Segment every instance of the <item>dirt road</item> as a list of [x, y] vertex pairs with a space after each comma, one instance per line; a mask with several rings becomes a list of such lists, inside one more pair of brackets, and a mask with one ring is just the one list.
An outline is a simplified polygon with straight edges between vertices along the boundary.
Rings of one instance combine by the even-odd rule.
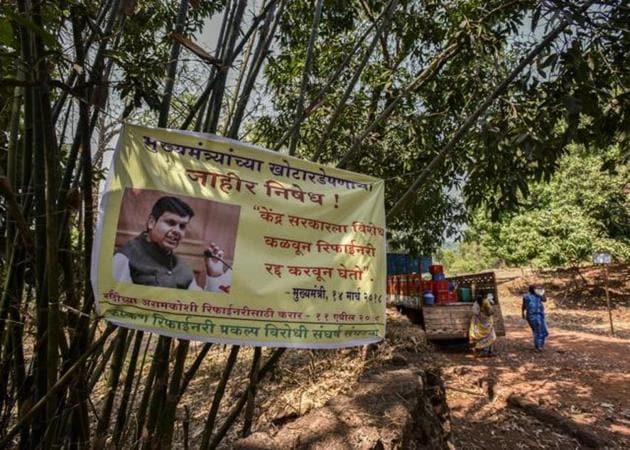
[[550, 339], [543, 353], [534, 352], [530, 329], [525, 322], [513, 315], [506, 315], [507, 336], [498, 341], [498, 356], [491, 358], [478, 358], [462, 349], [440, 348], [438, 354], [443, 366], [456, 446], [461, 449], [552, 448], [562, 449], [583, 447], [578, 441], [520, 411], [506, 405], [506, 399], [511, 394], [523, 396], [578, 423], [607, 441], [610, 448], [630, 448], [630, 340], [614, 338], [584, 332], [555, 328], [550, 322]]

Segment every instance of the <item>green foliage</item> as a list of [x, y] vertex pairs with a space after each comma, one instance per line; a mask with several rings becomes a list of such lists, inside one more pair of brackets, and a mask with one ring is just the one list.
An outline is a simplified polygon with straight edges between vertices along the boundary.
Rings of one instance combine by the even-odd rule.
[[601, 155], [574, 146], [569, 153], [560, 160], [557, 172], [549, 182], [542, 182], [531, 186], [531, 195], [526, 199], [521, 198], [521, 205], [516, 212], [504, 214], [498, 221], [488, 220], [488, 210], [481, 208], [476, 214], [468, 236], [469, 242], [478, 242], [489, 250], [492, 255], [509, 265], [520, 265], [531, 264], [542, 267], [568, 265], [588, 260], [594, 251], [605, 250], [612, 253], [617, 259], [626, 261], [630, 259], [630, 199], [624, 191], [630, 178], [630, 168], [625, 164], [619, 164], [614, 171], [601, 170], [605, 163], [611, 160], [622, 161], [618, 146]]
[[[121, 40], [116, 50], [110, 51], [108, 55], [116, 64], [121, 73], [120, 81], [116, 84], [116, 88], [129, 109], [141, 106], [144, 101], [153, 111], [159, 109], [161, 102], [162, 82], [165, 75], [172, 41], [171, 35], [176, 19], [179, 2], [167, 1], [145, 1], [137, 2], [134, 11], [125, 21]], [[189, 10], [183, 33], [189, 36], [201, 30], [204, 21], [218, 11], [224, 2], [220, 0], [207, 0], [196, 2]]]
[[[3, 12], [9, 20], [27, 29], [41, 38], [48, 47], [52, 49], [59, 50], [60, 46], [55, 36], [43, 28], [33, 22], [18, 14], [8, 7], [3, 8]], [[7, 27], [9, 23], [2, 24]], [[6, 32], [1, 33], [6, 36]]]
[[[540, 40], [540, 35], [557, 25], [562, 18], [576, 11], [572, 5], [528, 2], [502, 2], [496, 1], [424, 2], [401, 0], [344, 108], [344, 113], [333, 123], [331, 135], [323, 136], [346, 84], [357, 67], [358, 55], [300, 130], [298, 156], [334, 165], [341, 160], [365, 129], [372, 128], [346, 168], [387, 179], [386, 209], [393, 205], [418, 173], [434, 158], [462, 122]], [[586, 15], [575, 17], [575, 24], [539, 55], [534, 65], [525, 70], [432, 175], [403, 213], [387, 221], [391, 247], [422, 253], [432, 252], [446, 236], [456, 234], [468, 217], [466, 211], [482, 205], [494, 216], [516, 207], [530, 192], [530, 183], [549, 179], [557, 168], [559, 159], [571, 142], [594, 144], [601, 149], [616, 143], [626, 152], [628, 121], [628, 39], [622, 30], [628, 21], [628, 11], [618, 0], [592, 7]], [[293, 122], [308, 38], [312, 5], [302, 0], [289, 3], [281, 24], [279, 46], [266, 67], [267, 92], [271, 95], [273, 111], [258, 119], [251, 132], [262, 145], [273, 146]], [[385, 9], [386, 1], [369, 1], [325, 7], [305, 104], [320, 89], [352, 47], [359, 34]], [[406, 90], [411, 82], [450, 45], [458, 45], [455, 55], [447, 59], [433, 77], [411, 89], [386, 120], [371, 128], [374, 120]], [[531, 17], [533, 34], [525, 33], [525, 17]], [[364, 52], [371, 41], [369, 36], [361, 47]]]
[[[402, 0], [397, 3], [397, 8], [345, 106], [344, 112], [332, 125], [332, 133], [322, 142], [323, 136], [347, 83], [352, 77], [363, 52], [367, 51], [372, 35], [364, 41], [360, 52], [332, 88], [332, 93], [323, 99], [319, 108], [301, 127], [298, 156], [334, 165], [342, 158], [358, 137], [412, 82], [452, 42], [461, 42], [467, 53], [461, 60], [450, 61], [436, 80], [411, 90], [404, 100], [399, 102], [388, 119], [375, 126], [362, 142], [361, 149], [348, 165], [349, 169], [387, 179], [386, 206], [390, 206], [407, 188], [412, 177], [398, 177], [406, 173], [414, 173], [430, 162], [455, 126], [466, 104], [470, 102], [468, 88], [479, 88], [479, 81], [470, 78], [470, 66], [502, 48], [511, 32], [504, 26], [493, 28], [494, 23], [519, 23], [524, 13], [523, 7], [502, 10], [500, 1], [481, 4], [478, 0], [448, 3]], [[435, 175], [403, 213], [388, 223], [390, 246], [419, 253], [430, 253], [438, 246], [443, 236], [457, 233], [458, 225], [465, 221], [466, 215], [461, 199], [451, 193], [461, 189], [463, 168], [453, 164]], [[307, 1], [290, 2], [282, 22], [278, 53], [271, 58], [266, 68], [267, 90], [273, 100], [274, 112], [258, 119], [253, 133], [262, 145], [272, 146], [293, 123], [310, 24], [302, 18], [311, 14], [312, 5]], [[309, 81], [307, 100], [324, 86], [327, 80], [354, 45], [355, 41], [383, 10], [389, 2], [371, 1], [347, 4], [342, 8], [325, 8], [316, 46], [314, 68]], [[499, 12], [487, 19], [487, 11], [497, 7]], [[490, 68], [495, 62], [487, 61]]]
[[500, 261], [492, 255], [488, 248], [478, 242], [470, 241], [458, 243], [452, 247], [439, 249], [436, 254], [436, 259], [442, 263], [445, 267], [448, 275], [480, 272], [491, 268], [495, 268], [500, 265]]
[[[560, 39], [558, 44], [545, 49], [538, 57], [536, 63], [527, 69], [501, 100], [485, 116], [476, 138], [468, 139], [468, 157], [476, 162], [470, 172], [470, 180], [464, 192], [469, 205], [476, 206], [483, 203], [495, 215], [518, 204], [520, 196], [527, 196], [529, 182], [547, 179], [556, 171], [558, 161], [570, 143], [580, 143], [594, 149], [604, 149], [618, 144], [622, 154], [621, 160], [627, 162], [629, 157], [630, 99], [628, 92], [630, 77], [627, 68], [630, 62], [629, 35], [621, 30], [630, 19], [630, 10], [616, 2], [592, 7], [588, 12], [589, 19], [577, 16], [578, 25]], [[513, 57], [518, 57], [530, 44], [525, 40], [515, 42], [512, 47]], [[547, 21], [551, 12], [542, 12], [538, 6], [533, 17], [544, 17]], [[537, 19], [532, 22], [532, 29], [536, 28]]]

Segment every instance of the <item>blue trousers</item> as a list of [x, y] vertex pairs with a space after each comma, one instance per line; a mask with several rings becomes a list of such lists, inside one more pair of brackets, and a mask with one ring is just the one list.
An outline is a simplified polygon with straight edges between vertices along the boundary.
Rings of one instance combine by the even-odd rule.
[[547, 328], [544, 315], [534, 315], [528, 318], [528, 322], [532, 330], [533, 336], [534, 346], [538, 349], [542, 349], [548, 334]]

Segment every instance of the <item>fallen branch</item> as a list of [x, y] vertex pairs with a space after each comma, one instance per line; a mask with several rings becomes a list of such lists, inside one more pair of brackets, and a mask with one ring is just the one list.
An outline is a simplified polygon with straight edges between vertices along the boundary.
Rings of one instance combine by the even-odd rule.
[[471, 395], [481, 397], [486, 397], [486, 395], [472, 391], [454, 387], [449, 385], [444, 385], [447, 390], [455, 391], [468, 394]]
[[600, 437], [585, 429], [573, 421], [555, 412], [546, 409], [522, 397], [511, 394], [507, 400], [507, 405], [520, 409], [530, 415], [543, 422], [554, 426], [558, 428], [579, 440], [583, 444], [595, 449], [604, 447], [607, 444]]

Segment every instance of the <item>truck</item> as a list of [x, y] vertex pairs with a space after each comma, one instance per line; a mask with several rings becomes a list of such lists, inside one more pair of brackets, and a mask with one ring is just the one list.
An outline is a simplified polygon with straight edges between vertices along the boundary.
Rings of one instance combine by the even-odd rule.
[[[422, 277], [418, 274], [401, 274], [388, 276], [388, 304], [395, 306], [414, 322], [422, 326], [425, 331], [428, 340], [434, 341], [458, 339], [467, 339], [472, 313], [472, 303], [459, 301], [440, 302], [430, 305], [423, 304]], [[499, 294], [496, 283], [496, 277], [494, 272], [484, 272], [450, 277], [448, 279], [455, 292], [462, 288], [470, 289], [472, 300], [479, 294], [486, 296], [489, 292], [494, 295], [494, 317], [495, 329], [498, 336], [505, 336], [505, 329], [501, 309]]]

